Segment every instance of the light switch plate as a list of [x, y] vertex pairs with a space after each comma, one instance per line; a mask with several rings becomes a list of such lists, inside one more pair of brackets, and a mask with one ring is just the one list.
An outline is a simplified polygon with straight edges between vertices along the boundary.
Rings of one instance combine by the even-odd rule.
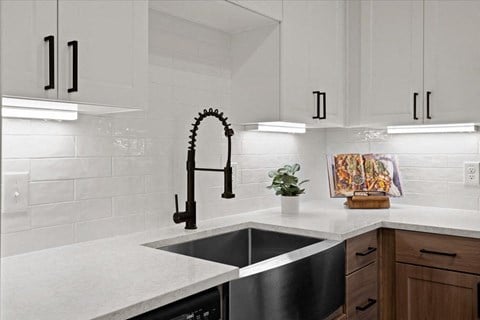
[[479, 186], [480, 184], [480, 162], [465, 162], [464, 165], [464, 185], [469, 186]]
[[4, 213], [25, 212], [28, 208], [28, 182], [29, 176], [28, 172], [12, 172], [10, 173], [6, 173], [3, 175], [2, 202], [2, 212]]

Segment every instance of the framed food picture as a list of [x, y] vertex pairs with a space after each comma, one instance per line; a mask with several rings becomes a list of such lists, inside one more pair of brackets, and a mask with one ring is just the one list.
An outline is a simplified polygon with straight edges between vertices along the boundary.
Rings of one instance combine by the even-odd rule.
[[356, 191], [382, 192], [391, 197], [399, 197], [403, 195], [400, 173], [397, 159], [395, 155], [385, 154], [337, 154], [327, 156], [329, 182], [330, 188], [330, 196], [334, 198], [343, 197], [351, 197]]

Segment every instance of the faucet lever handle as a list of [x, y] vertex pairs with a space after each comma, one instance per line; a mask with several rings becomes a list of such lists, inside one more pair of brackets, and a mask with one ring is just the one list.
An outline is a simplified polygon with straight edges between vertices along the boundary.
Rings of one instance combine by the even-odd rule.
[[175, 194], [175, 210], [178, 214], [179, 211], [178, 200], [178, 194]]

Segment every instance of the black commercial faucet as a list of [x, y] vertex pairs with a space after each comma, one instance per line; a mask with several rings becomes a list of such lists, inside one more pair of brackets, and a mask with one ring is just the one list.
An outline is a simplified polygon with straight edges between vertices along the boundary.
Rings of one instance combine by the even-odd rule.
[[[186, 222], [185, 229], [196, 229], [196, 213], [195, 190], [195, 171], [205, 171], [224, 172], [224, 191], [221, 196], [223, 198], [230, 199], [235, 197], [232, 191], [232, 178], [231, 155], [231, 138], [234, 133], [227, 121], [228, 118], [216, 109], [209, 108], [204, 110], [198, 114], [198, 117], [195, 117], [195, 123], [192, 124], [193, 128], [189, 131], [191, 132], [188, 150], [186, 167], [187, 171], [187, 193], [186, 210], [182, 212], [179, 212], [178, 205], [178, 195], [175, 195], [175, 201], [176, 211], [173, 216], [173, 219], [176, 224]], [[226, 164], [224, 169], [196, 168], [195, 161], [195, 157], [196, 139], [198, 128], [202, 120], [210, 116], [212, 116], [218, 119], [224, 126], [224, 133], [228, 141], [228, 155]]]

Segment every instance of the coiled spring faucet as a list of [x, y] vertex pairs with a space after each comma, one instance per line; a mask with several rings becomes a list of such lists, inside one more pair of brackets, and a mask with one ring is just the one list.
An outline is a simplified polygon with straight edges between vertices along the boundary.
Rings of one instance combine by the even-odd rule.
[[[209, 108], [204, 110], [198, 114], [192, 126], [188, 150], [186, 167], [187, 171], [187, 193], [186, 210], [182, 212], [179, 212], [178, 205], [178, 195], [175, 195], [175, 201], [176, 211], [173, 216], [173, 219], [176, 224], [186, 222], [185, 229], [196, 229], [196, 213], [195, 190], [195, 171], [205, 171], [224, 172], [224, 191], [221, 196], [223, 198], [230, 199], [235, 197], [232, 191], [232, 178], [231, 155], [231, 138], [234, 133], [227, 121], [228, 118], [216, 109]], [[195, 156], [196, 140], [198, 128], [202, 120], [210, 116], [212, 116], [218, 119], [224, 126], [224, 133], [228, 141], [228, 155], [226, 164], [223, 169], [201, 168], [197, 168], [195, 164]]]

